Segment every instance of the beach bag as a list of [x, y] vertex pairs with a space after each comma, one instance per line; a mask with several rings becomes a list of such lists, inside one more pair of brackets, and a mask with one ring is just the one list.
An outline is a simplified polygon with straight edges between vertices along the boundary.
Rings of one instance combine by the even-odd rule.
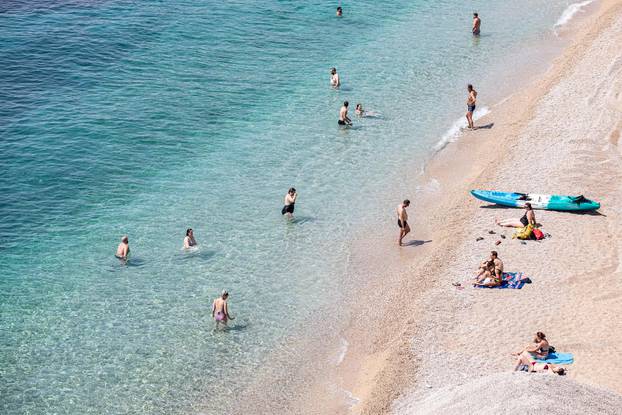
[[534, 236], [536, 240], [540, 240], [544, 239], [544, 235], [542, 231], [536, 228], [534, 228], [533, 231], [533, 236]]
[[524, 240], [530, 239], [531, 236], [533, 232], [533, 225], [529, 224], [523, 228], [515, 233], [514, 232], [513, 238]]

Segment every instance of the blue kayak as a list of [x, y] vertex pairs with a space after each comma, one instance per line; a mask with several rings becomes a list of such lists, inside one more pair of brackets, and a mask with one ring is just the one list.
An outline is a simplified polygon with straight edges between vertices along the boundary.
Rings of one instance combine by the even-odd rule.
[[568, 196], [554, 195], [532, 194], [503, 192], [480, 190], [472, 190], [471, 194], [478, 199], [495, 204], [512, 207], [524, 207], [525, 203], [529, 202], [534, 209], [541, 209], [563, 211], [588, 211], [600, 209], [600, 203], [588, 199], [583, 196]]

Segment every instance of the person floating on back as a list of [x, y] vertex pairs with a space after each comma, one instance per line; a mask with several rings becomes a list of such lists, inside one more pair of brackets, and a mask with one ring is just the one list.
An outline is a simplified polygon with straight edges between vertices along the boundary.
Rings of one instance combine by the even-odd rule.
[[467, 105], [467, 110], [466, 117], [468, 124], [468, 128], [474, 129], [473, 114], [476, 107], [476, 103], [477, 93], [470, 83], [467, 87], [468, 92]]
[[481, 19], [479, 18], [478, 13], [473, 13], [473, 19], [472, 34], [475, 36], [479, 36], [480, 34]]
[[341, 6], [338, 6], [336, 10], [336, 16], [338, 17], [342, 17], [343, 11]]
[[197, 243], [194, 237], [193, 231], [194, 230], [190, 228], [188, 229], [187, 229], [185, 238], [183, 243], [184, 249], [188, 249], [197, 245]]
[[292, 219], [294, 211], [296, 199], [297, 199], [297, 194], [296, 189], [292, 187], [288, 191], [284, 199], [284, 206], [281, 211], [282, 215], [287, 215], [288, 219]]
[[405, 209], [410, 205], [410, 201], [406, 198], [402, 203], [398, 205], [397, 210], [397, 224], [400, 229], [398, 242], [399, 246], [403, 246], [402, 240], [411, 230], [408, 224], [408, 215]]
[[130, 251], [129, 244], [129, 239], [127, 235], [123, 235], [125, 236], [122, 236], [121, 242], [118, 246], [115, 256], [116, 257], [124, 262], [126, 262], [128, 259]]
[[330, 81], [331, 87], [335, 88], [336, 89], [340, 87], [340, 79], [338, 74], [336, 68], [332, 67], [330, 71], [331, 75]]
[[352, 121], [351, 120], [348, 116], [348, 108], [349, 104], [346, 100], [340, 110], [339, 118], [338, 123], [339, 126], [346, 126], [346, 125], [350, 126], [352, 125]]
[[229, 293], [224, 289], [221, 296], [215, 299], [213, 303], [212, 310], [212, 316], [216, 323], [218, 328], [222, 323], [226, 327], [228, 320], [232, 320], [235, 318], [229, 315], [227, 299], [228, 301]]

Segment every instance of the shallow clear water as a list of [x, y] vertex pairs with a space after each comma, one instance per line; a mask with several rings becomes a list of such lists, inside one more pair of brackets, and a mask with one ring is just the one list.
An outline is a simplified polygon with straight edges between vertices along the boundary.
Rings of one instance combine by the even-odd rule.
[[[206, 413], [220, 413], [234, 390], [253, 380], [247, 374], [268, 364], [265, 357], [281, 348], [284, 335], [304, 334], [304, 322], [325, 312], [328, 294], [338, 291], [348, 256], [348, 241], [362, 224], [384, 222], [394, 227], [393, 209], [411, 184], [399, 179], [405, 170], [418, 171], [445, 130], [463, 113], [466, 82], [476, 83], [483, 106], [500, 98], [498, 79], [487, 72], [491, 67], [514, 71], [521, 61], [521, 45], [547, 37], [567, 2], [527, 1], [517, 5], [502, 1], [445, 1], [345, 2], [346, 18], [334, 18], [335, 4], [323, 2], [209, 1], [102, 1], [4, 2], [0, 7], [0, 153], [0, 398], [2, 413], [184, 413], [199, 408]], [[238, 317], [228, 332], [214, 331], [209, 312], [211, 301], [224, 287], [231, 292], [231, 309]], [[339, 108], [344, 98], [380, 113], [378, 118], [355, 119], [355, 128], [343, 132], [335, 126]], [[283, 196], [290, 185], [299, 188], [295, 223], [288, 223], [279, 215]], [[112, 257], [121, 234], [129, 234], [132, 256], [129, 266], [122, 266]], [[180, 250], [186, 227], [193, 227], [201, 249], [190, 254]], [[470, 14], [477, 5], [484, 21], [480, 40], [470, 37]], [[344, 85], [339, 92], [328, 87], [328, 68], [338, 68]]]

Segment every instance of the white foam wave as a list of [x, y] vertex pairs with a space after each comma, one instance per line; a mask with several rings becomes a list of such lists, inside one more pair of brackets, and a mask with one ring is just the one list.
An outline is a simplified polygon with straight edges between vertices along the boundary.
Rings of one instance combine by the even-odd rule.
[[570, 4], [563, 12], [553, 27], [558, 28], [566, 24], [580, 11], [585, 7], [594, 2], [596, 0], [585, 0], [585, 1], [577, 3]]
[[348, 341], [344, 338], [342, 338], [344, 337], [340, 338], [340, 345], [339, 352], [335, 361], [336, 362], [336, 366], [339, 366], [343, 361], [347, 353], [349, 345]]
[[[450, 143], [455, 142], [457, 138], [461, 135], [462, 130], [466, 128], [468, 125], [465, 117], [461, 117], [461, 118], [455, 121], [452, 125], [441, 138], [441, 140], [435, 145], [434, 150], [436, 151], [440, 151]], [[473, 115], [473, 119], [474, 121], [479, 119], [490, 113], [489, 107], [483, 107], [476, 110]]]

